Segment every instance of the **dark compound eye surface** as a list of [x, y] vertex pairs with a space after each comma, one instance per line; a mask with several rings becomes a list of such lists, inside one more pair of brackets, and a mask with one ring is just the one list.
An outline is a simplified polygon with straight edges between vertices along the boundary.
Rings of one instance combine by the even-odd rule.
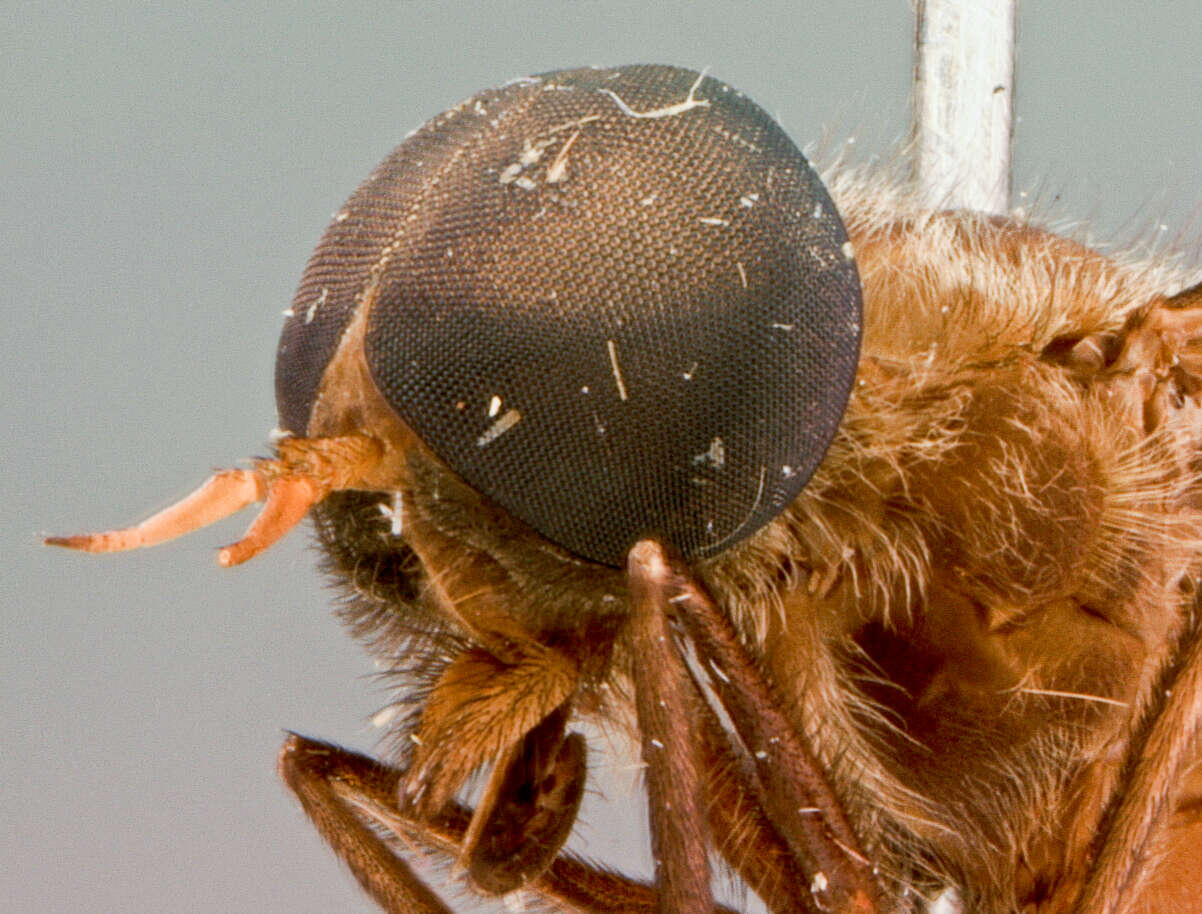
[[616, 566], [639, 537], [656, 535], [692, 559], [712, 555], [758, 530], [797, 495], [822, 457], [845, 407], [858, 356], [860, 305], [858, 278], [843, 226], [820, 181], [789, 138], [764, 111], [729, 86], [696, 72], [661, 65], [557, 71], [482, 92], [425, 125], [384, 161], [335, 219], [309, 264], [282, 339], [277, 362], [277, 395], [284, 427], [303, 434], [322, 373], [356, 308], [370, 306], [365, 344], [369, 369], [385, 399], [459, 476], [549, 539], [588, 559]]

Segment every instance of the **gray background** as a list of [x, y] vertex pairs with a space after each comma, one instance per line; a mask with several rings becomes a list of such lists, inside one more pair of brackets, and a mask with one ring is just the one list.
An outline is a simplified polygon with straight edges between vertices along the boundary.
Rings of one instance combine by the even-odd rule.
[[[522, 74], [587, 63], [668, 62], [710, 69], [773, 111], [799, 143], [853, 134], [864, 157], [882, 153], [907, 129], [912, 14], [904, 0], [803, 2], [524, 2], [186, 6], [164, 9], [133, 3], [5, 7], [0, 44], [0, 299], [3, 303], [4, 446], [0, 656], [0, 911], [351, 911], [369, 907], [274, 778], [274, 759], [284, 726], [370, 750], [375, 738], [366, 720], [384, 698], [366, 659], [332, 619], [302, 533], [238, 571], [219, 571], [210, 548], [236, 537], [247, 517], [157, 550], [102, 559], [40, 548], [37, 535], [121, 525], [182, 494], [214, 468], [261, 452], [274, 419], [271, 374], [276, 335], [306, 258], [332, 211], [405, 132], [474, 91]], [[1195, 0], [1092, 2], [1028, 2], [1020, 23], [1016, 189], [1033, 190], [1061, 216], [1091, 220], [1102, 239], [1141, 232], [1179, 241], [1196, 264], [1202, 196], [1202, 15]], [[610, 827], [626, 809], [592, 811], [589, 851], [620, 863], [639, 855], [643, 838]]]

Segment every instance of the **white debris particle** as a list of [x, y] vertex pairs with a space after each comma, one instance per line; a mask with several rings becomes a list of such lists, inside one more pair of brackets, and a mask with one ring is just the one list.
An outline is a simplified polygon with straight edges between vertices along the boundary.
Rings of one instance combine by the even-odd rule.
[[568, 139], [561, 148], [547, 170], [546, 179], [548, 183], [557, 183], [563, 180], [566, 175], [567, 165], [567, 156], [569, 151], [581, 132], [579, 128]]
[[650, 741], [651, 745], [659, 749], [664, 749], [664, 744], [657, 739], [653, 738]]
[[510, 408], [504, 412], [477, 438], [476, 443], [478, 447], [483, 447], [491, 443], [518, 424], [522, 418], [519, 410]]
[[291, 307], [281, 312], [281, 314], [286, 318], [290, 318], [295, 316], [295, 311]]
[[519, 161], [506, 166], [501, 172], [498, 181], [502, 184], [507, 184], [512, 182], [520, 173], [523, 167]]
[[775, 322], [769, 325], [772, 327], [770, 328], [787, 332], [791, 332], [796, 329], [796, 325], [791, 323], [779, 323]]
[[589, 385], [585, 385], [581, 387], [580, 392], [585, 395], [589, 394], [590, 390]]
[[630, 108], [625, 101], [610, 89], [599, 89], [601, 93], [609, 95], [623, 113], [631, 117], [645, 119], [654, 119], [679, 115], [698, 107], [709, 107], [710, 103], [707, 99], [698, 99], [693, 96], [706, 75], [707, 70], [703, 70], [693, 84], [684, 100], [676, 104], [642, 112], [637, 112]]
[[607, 348], [613, 375], [617, 388], [620, 400], [625, 401], [628, 399], [627, 390], [624, 382], [619, 364], [615, 340], [607, 340]]
[[703, 224], [714, 226], [729, 226], [730, 224], [729, 220], [718, 217], [701, 217], [697, 220]]
[[335, 214], [334, 219], [335, 222], [341, 223], [348, 219], [350, 215], [350, 211], [345, 209]]
[[306, 311], [305, 320], [306, 325], [310, 323], [313, 319], [319, 306], [323, 305], [327, 301], [329, 292], [328, 288], [323, 286], [320, 295], [314, 300]]
[[963, 914], [964, 910], [963, 901], [954, 887], [947, 887], [937, 896], [928, 909], [928, 914]]
[[493, 395], [489, 401], [488, 414], [489, 418], [495, 418], [500, 412], [502, 404], [501, 398], [497, 395]]
[[820, 894], [825, 892], [829, 885], [828, 880], [823, 872], [819, 871], [815, 873], [810, 886], [810, 890], [812, 894]]
[[395, 720], [401, 713], [401, 707], [395, 704], [387, 706], [373, 714], [370, 719], [372, 725], [377, 728], [385, 728]]
[[695, 360], [687, 370], [682, 373], [682, 378], [686, 381], [692, 381], [699, 363]]
[[269, 440], [273, 443], [275, 443], [292, 436], [292, 433], [285, 430], [277, 426], [272, 428], [269, 432]]
[[487, 112], [485, 107], [480, 100], [476, 100], [474, 104], [473, 109], [476, 114], [481, 116], [486, 115]]
[[845, 241], [841, 248], [843, 256], [848, 260], [854, 259], [854, 247], [850, 241]]
[[740, 277], [741, 284], [744, 289], [748, 288], [746, 272], [743, 264], [740, 260], [736, 262], [736, 267]]
[[414, 744], [419, 746], [423, 745], [423, 741], [417, 733], [410, 733], [409, 738]]
[[789, 478], [793, 476], [794, 472], [793, 468], [789, 465], [782, 465], [781, 470], [782, 476]]
[[448, 247], [445, 251], [445, 256], [449, 259], [454, 257], [454, 252], [453, 248]]
[[599, 415], [594, 412], [593, 415], [596, 429], [599, 436], [605, 436], [606, 428]]
[[523, 168], [536, 163], [541, 159], [545, 151], [548, 141], [543, 141], [532, 145], [527, 139], [523, 143], [523, 148], [519, 156], [518, 162]]
[[726, 455], [725, 445], [723, 441], [720, 437], [714, 437], [711, 442], [707, 451], [693, 457], [694, 464], [704, 464], [712, 466], [716, 468], [721, 468], [725, 465]]
[[524, 190], [532, 190], [536, 187], [536, 183], [530, 178], [526, 176], [520, 176], [513, 183]]
[[750, 208], [759, 200], [759, 193], [750, 193], [752, 194], [747, 194], [740, 197], [740, 203], [743, 207]]
[[649, 206], [653, 205], [656, 201], [657, 197], [657, 193], [652, 193], [645, 197], [640, 200], [640, 205], [645, 206]]
[[390, 536], [399, 537], [403, 531], [403, 497], [401, 491], [395, 491], [390, 504], [381, 502], [379, 506], [381, 514], [390, 520]]
[[764, 750], [759, 750], [754, 753], [756, 759], [760, 760], [764, 760], [768, 758], [768, 753]]
[[815, 220], [819, 220], [824, 216], [823, 208], [821, 203], [816, 203], [812, 212], [812, 218]]

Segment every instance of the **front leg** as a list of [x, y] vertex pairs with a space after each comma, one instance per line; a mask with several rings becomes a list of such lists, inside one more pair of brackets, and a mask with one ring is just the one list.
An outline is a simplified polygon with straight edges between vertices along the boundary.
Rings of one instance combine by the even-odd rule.
[[[714, 672], [710, 679], [755, 767], [765, 812], [804, 870], [811, 874], [809, 888], [819, 909], [849, 914], [871, 914], [881, 910], [881, 898], [874, 871], [824, 774], [803, 739], [780, 710], [781, 705], [771, 685], [742, 646], [731, 623], [691, 575], [670, 567], [661, 546], [646, 540], [631, 551], [631, 585], [636, 620], [639, 616], [638, 585], [647, 588], [641, 577], [652, 581], [663, 634], [645, 628], [658, 643], [644, 639], [636, 659], [636, 684], [641, 666], [668, 671], [672, 660], [684, 668], [667, 639], [666, 616], [670, 609], [680, 618], [697, 651], [700, 662]], [[646, 723], [640, 702], [640, 724], [647, 742]], [[656, 809], [652, 795], [652, 825]]]
[[[392, 842], [380, 834], [396, 836], [396, 843], [416, 853], [426, 852], [448, 864], [459, 857], [473, 812], [453, 802], [427, 821], [399, 808], [396, 798], [404, 773], [346, 749], [292, 734], [281, 749], [279, 767], [282, 778], [299, 798], [308, 816], [376, 903], [390, 914], [430, 914], [450, 911], [394, 851]], [[653, 887], [589, 865], [567, 855], [560, 855], [522, 888], [544, 901], [551, 909], [586, 914], [654, 914], [658, 909], [658, 894]], [[717, 907], [714, 914], [735, 914], [727, 908]]]
[[401, 772], [380, 765], [373, 760], [337, 747], [291, 734], [282, 747], [278, 763], [279, 775], [298, 798], [305, 812], [324, 838], [347, 864], [362, 887], [386, 911], [413, 914], [452, 914], [451, 910], [435, 895], [365, 822], [361, 812], [356, 814], [354, 798], [361, 795], [365, 801], [395, 803]]

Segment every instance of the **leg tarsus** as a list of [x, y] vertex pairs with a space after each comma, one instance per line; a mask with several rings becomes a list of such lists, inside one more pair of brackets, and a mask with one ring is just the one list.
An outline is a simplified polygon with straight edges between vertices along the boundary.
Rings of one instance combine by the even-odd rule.
[[[363, 755], [290, 733], [280, 754], [280, 774], [299, 799], [311, 820], [372, 896], [386, 911], [410, 914], [448, 910], [365, 822], [397, 836], [398, 841], [427, 850], [449, 863], [457, 857], [473, 812], [453, 801], [430, 821], [421, 821], [398, 809], [396, 799], [403, 774]], [[524, 888], [556, 909], [591, 914], [656, 914], [659, 898], [655, 888], [562, 854]], [[368, 857], [368, 867], [356, 869], [359, 855]], [[721, 906], [713, 908], [715, 914], [736, 914]], [[439, 906], [426, 905], [423, 892]]]
[[346, 863], [365, 890], [386, 911], [407, 914], [453, 914], [450, 910], [412, 871], [345, 803], [334, 783], [369, 796], [382, 793], [395, 795], [399, 774], [366, 758], [331, 745], [290, 734], [281, 749], [278, 764], [279, 775], [296, 795], [306, 813], [323, 837]]

